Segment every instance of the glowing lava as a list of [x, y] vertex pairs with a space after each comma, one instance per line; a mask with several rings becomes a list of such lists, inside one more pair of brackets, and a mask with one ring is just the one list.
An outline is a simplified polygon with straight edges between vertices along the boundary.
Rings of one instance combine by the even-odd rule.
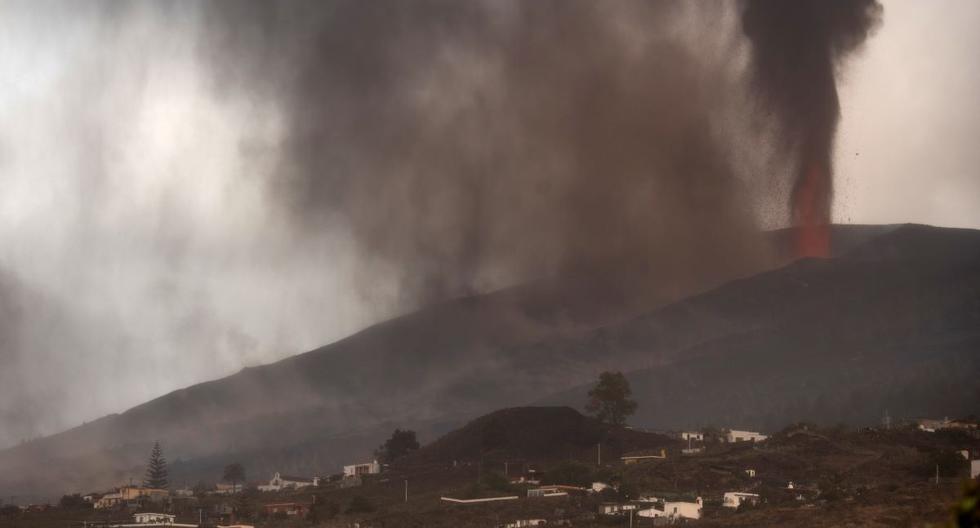
[[793, 198], [794, 223], [797, 227], [796, 256], [800, 258], [805, 257], [813, 257], [826, 258], [830, 256], [830, 207], [831, 183], [829, 171], [818, 163], [811, 163], [794, 191]]

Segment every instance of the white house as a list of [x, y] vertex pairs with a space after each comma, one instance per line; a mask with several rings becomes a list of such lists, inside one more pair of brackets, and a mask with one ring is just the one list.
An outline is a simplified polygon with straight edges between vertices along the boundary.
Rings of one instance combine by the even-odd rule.
[[257, 488], [261, 491], [279, 491], [285, 489], [299, 489], [307, 487], [315, 487], [319, 485], [319, 477], [303, 477], [286, 475], [276, 472], [270, 481], [268, 485], [261, 485]]
[[176, 518], [175, 515], [156, 513], [134, 513], [134, 519], [137, 524], [153, 524], [170, 525], [174, 524]]
[[700, 519], [703, 507], [703, 501], [701, 497], [697, 497], [696, 502], [664, 502], [664, 512], [669, 519]]
[[723, 506], [729, 508], [737, 508], [744, 503], [757, 504], [760, 498], [758, 494], [741, 492], [725, 492], [723, 498]]
[[637, 513], [640, 517], [653, 518], [663, 517], [673, 521], [681, 519], [700, 519], [703, 508], [703, 501], [701, 497], [698, 497], [695, 502], [669, 501], [664, 502], [664, 507], [662, 510], [657, 508], [650, 508], [638, 511]]
[[542, 526], [547, 525], [547, 520], [543, 519], [521, 519], [502, 525], [506, 528], [523, 528], [537, 526]]
[[381, 466], [377, 460], [367, 463], [348, 465], [344, 466], [344, 477], [352, 477], [373, 474], [379, 474], [381, 471]]
[[729, 430], [726, 435], [726, 441], [731, 443], [747, 441], [754, 442], [767, 440], [768, 436], [757, 432], [737, 430]]
[[666, 513], [662, 510], [655, 508], [650, 508], [637, 511], [637, 515], [641, 517], [648, 518], [652, 518], [665, 517]]
[[119, 492], [105, 493], [101, 498], [96, 501], [94, 505], [94, 509], [103, 509], [112, 508], [123, 502], [123, 495]]
[[704, 436], [702, 432], [692, 431], [686, 431], [681, 433], [681, 437], [683, 440], [700, 441], [704, 441]]
[[971, 478], [977, 478], [980, 474], [980, 459], [976, 460], [971, 460], [971, 467], [970, 474]]
[[603, 515], [622, 515], [631, 510], [637, 510], [637, 506], [633, 504], [606, 503], [599, 506], [599, 513]]
[[196, 524], [177, 523], [175, 515], [158, 513], [144, 513], [134, 513], [134, 523], [109, 524], [105, 526], [109, 528], [155, 528], [159, 527], [174, 528], [199, 528]]
[[754, 478], [756, 475], [756, 470], [754, 469], [749, 468], [744, 470], [745, 474], [750, 478]]

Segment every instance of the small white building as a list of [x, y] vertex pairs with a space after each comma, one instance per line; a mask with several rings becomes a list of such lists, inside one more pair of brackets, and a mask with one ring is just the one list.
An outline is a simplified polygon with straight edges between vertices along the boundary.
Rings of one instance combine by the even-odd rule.
[[364, 475], [379, 474], [381, 471], [381, 466], [377, 460], [367, 463], [348, 465], [344, 466], [344, 478]]
[[681, 437], [683, 440], [698, 441], [704, 441], [704, 436], [702, 432], [692, 431], [686, 431], [681, 433]]
[[634, 504], [606, 503], [599, 506], [599, 513], [603, 515], [622, 515], [632, 510], [638, 510], [637, 506]]
[[756, 475], [756, 470], [749, 468], [744, 470], [745, 474], [750, 478], [754, 478]]
[[123, 502], [123, 495], [119, 492], [104, 493], [104, 495], [94, 503], [94, 509], [105, 509], [112, 508]]
[[726, 492], [723, 497], [723, 506], [729, 508], [738, 508], [744, 503], [748, 503], [753, 505], [758, 504], [760, 497], [758, 494], [741, 492]]
[[730, 443], [749, 441], [747, 442], [757, 442], [766, 440], [768, 436], [758, 432], [738, 430], [729, 430], [726, 434], [726, 441]]
[[697, 497], [696, 502], [664, 502], [664, 511], [667, 517], [672, 520], [681, 519], [700, 519], [703, 508], [703, 501], [701, 497]]
[[653, 508], [644, 509], [637, 512], [637, 516], [648, 518], [666, 518], [671, 521], [676, 521], [682, 519], [690, 519], [695, 520], [701, 518], [703, 507], [703, 501], [701, 497], [698, 497], [695, 502], [673, 501], [665, 501], [663, 509]]
[[970, 474], [971, 478], [976, 478], [980, 477], [980, 459], [976, 460], [972, 460], [971, 465]]
[[593, 482], [590, 487], [591, 492], [598, 493], [604, 491], [602, 490], [613, 488], [613, 486], [603, 482]]
[[926, 432], [936, 432], [934, 431], [948, 428], [951, 422], [947, 416], [942, 419], [921, 419], [916, 421], [916, 425], [919, 430]]
[[236, 494], [244, 489], [244, 483], [229, 483], [217, 482], [215, 487], [211, 494], [220, 495], [232, 495]]
[[523, 528], [537, 526], [542, 526], [547, 525], [547, 520], [543, 519], [521, 519], [502, 525], [506, 528]]
[[314, 487], [319, 486], [319, 477], [305, 477], [286, 475], [276, 472], [267, 485], [261, 485], [257, 487], [261, 491], [280, 491], [286, 489], [299, 489], [307, 487]]
[[638, 517], [650, 518], [654, 518], [665, 517], [666, 513], [662, 510], [655, 508], [649, 508], [645, 509], [639, 510], [637, 512]]
[[176, 518], [175, 515], [156, 513], [136, 513], [134, 516], [134, 521], [139, 524], [173, 524]]
[[174, 528], [199, 528], [196, 524], [177, 523], [175, 515], [159, 513], [140, 512], [133, 515], [134, 523], [108, 524], [108, 528], [155, 528], [159, 527]]

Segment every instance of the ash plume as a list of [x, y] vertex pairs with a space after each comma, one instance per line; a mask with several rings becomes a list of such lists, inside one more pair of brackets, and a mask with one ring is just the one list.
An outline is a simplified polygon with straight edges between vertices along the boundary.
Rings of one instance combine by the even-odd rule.
[[[550, 275], [584, 273], [591, 277], [623, 277], [635, 293], [648, 285], [716, 280], [757, 268], [761, 260], [757, 226], [747, 195], [758, 190], [738, 178], [723, 118], [733, 85], [724, 68], [705, 61], [712, 53], [676, 36], [692, 8], [681, 3], [507, 2], [341, 2], [311, 7], [261, 2], [215, 4], [209, 16], [218, 30], [205, 50], [214, 55], [220, 88], [278, 94], [286, 103], [289, 121], [280, 174], [271, 187], [301, 229], [314, 231], [341, 226], [352, 234], [366, 261], [361, 283], [382, 272], [398, 275], [402, 295], [415, 304]], [[700, 16], [715, 24], [691, 30], [702, 37], [724, 25], [726, 9], [701, 7]]]
[[789, 2], [778, 0], [749, 0], [743, 16], [743, 30], [752, 43], [752, 65], [755, 89], [767, 110], [775, 116], [780, 128], [779, 150], [791, 152], [795, 173], [791, 200], [792, 220], [800, 229], [797, 251], [800, 256], [828, 256], [833, 190], [832, 158], [834, 138], [840, 115], [836, 76], [842, 60], [861, 46], [880, 21], [882, 6], [875, 0], [809, 0]]
[[751, 122], [744, 68], [748, 50], [737, 3], [513, 0], [241, 1], [129, 3], [13, 0], [0, 18], [0, 76], [13, 82], [0, 93], [0, 297], [0, 312], [17, 314], [0, 323], [0, 446], [63, 429], [185, 386], [318, 347], [372, 324], [438, 300], [551, 278], [591, 306], [601, 294], [651, 307], [772, 264], [760, 225], [779, 226], [786, 212]]

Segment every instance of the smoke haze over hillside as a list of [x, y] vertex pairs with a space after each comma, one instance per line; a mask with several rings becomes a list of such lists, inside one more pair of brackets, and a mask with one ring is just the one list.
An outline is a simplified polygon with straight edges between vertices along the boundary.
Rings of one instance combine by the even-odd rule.
[[616, 278], [636, 296], [656, 298], [764, 268], [771, 262], [760, 229], [787, 225], [796, 154], [779, 148], [770, 116], [758, 113], [748, 66], [752, 56], [738, 4], [485, 1], [464, 2], [165, 2], [149, 4], [34, 2], [0, 4], [0, 77], [7, 80], [0, 92], [0, 315], [0, 433], [0, 447], [126, 407], [175, 388], [321, 345], [377, 320], [432, 302], [556, 275]]

